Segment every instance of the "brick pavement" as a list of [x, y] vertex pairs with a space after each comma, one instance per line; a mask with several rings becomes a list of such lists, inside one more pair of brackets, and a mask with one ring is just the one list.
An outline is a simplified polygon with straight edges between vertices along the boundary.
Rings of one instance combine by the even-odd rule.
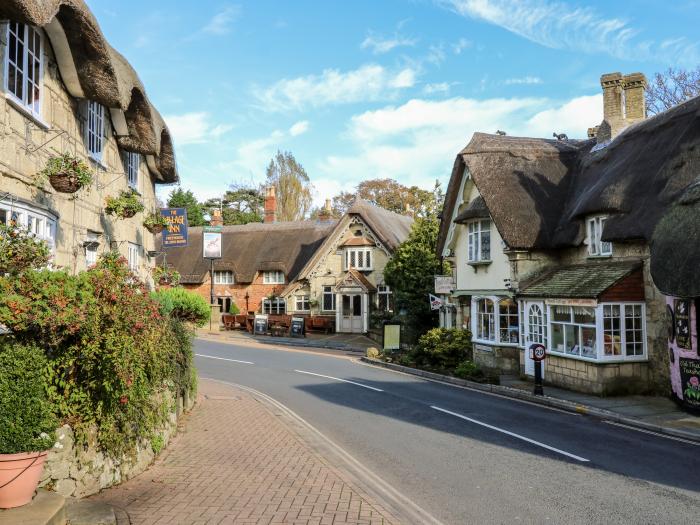
[[92, 498], [106, 502], [127, 513], [133, 525], [274, 524], [382, 524], [399, 522], [390, 513], [353, 483], [345, 473], [322, 457], [278, 415], [244, 391], [211, 381], [200, 380], [200, 402], [190, 415], [183, 417], [182, 428], [166, 450], [147, 472], [121, 485], [107, 490]]

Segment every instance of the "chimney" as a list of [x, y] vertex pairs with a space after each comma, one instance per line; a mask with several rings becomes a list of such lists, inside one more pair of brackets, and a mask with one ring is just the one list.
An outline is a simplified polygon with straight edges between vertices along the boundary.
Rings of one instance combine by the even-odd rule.
[[332, 217], [332, 210], [331, 199], [326, 199], [325, 204], [323, 208], [320, 212], [318, 218], [320, 222], [325, 222], [329, 221]]
[[212, 214], [210, 222], [210, 226], [223, 226], [224, 223], [221, 210], [219, 209], [213, 209]]
[[600, 83], [603, 90], [604, 118], [597, 132], [597, 143], [607, 142], [613, 139], [628, 126], [646, 118], [646, 111], [644, 94], [647, 82], [643, 73], [634, 73], [624, 76], [618, 72], [601, 75]]
[[270, 186], [266, 188], [264, 204], [264, 223], [276, 223], [276, 205], [275, 186]]
[[643, 73], [633, 73], [624, 76], [623, 81], [625, 108], [625, 118], [627, 125], [646, 119], [645, 89], [647, 84], [647, 79]]

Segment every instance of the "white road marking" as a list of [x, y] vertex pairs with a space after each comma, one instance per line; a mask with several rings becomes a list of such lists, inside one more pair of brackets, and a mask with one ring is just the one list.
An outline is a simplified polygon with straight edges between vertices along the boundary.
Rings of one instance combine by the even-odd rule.
[[375, 391], [380, 392], [384, 390], [370, 386], [360, 383], [331, 376], [324, 375], [316, 373], [306, 371], [298, 370], [294, 370], [295, 372], [334, 380], [355, 385]]
[[590, 460], [553, 447], [526, 437], [474, 419], [436, 406], [431, 406], [431, 408], [436, 410], [487, 428], [516, 438], [557, 453], [558, 453], [581, 462], [589, 462]]
[[696, 446], [700, 446], [699, 442], [671, 435], [665, 434], [620, 423], [608, 420], [602, 421], [607, 424], [627, 429], [660, 437], [668, 439], [685, 443]]
[[254, 363], [252, 362], [246, 361], [220, 357], [202, 354], [195, 354], [195, 356], [207, 358], [212, 359], [220, 360], [245, 364], [254, 365]]

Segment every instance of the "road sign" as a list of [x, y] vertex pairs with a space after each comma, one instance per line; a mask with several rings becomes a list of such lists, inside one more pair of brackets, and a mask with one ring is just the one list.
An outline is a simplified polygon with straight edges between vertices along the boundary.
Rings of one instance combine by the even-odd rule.
[[539, 362], [544, 360], [546, 356], [546, 348], [541, 344], [537, 343], [533, 343], [530, 347], [530, 358], [536, 362]]

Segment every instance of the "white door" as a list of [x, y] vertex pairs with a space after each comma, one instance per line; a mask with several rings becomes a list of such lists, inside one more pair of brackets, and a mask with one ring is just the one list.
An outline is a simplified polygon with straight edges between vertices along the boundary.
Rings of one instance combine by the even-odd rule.
[[[524, 339], [525, 349], [525, 375], [534, 376], [535, 363], [530, 356], [530, 344], [537, 343], [547, 346], [547, 338], [546, 333], [547, 329], [545, 311], [545, 306], [543, 302], [524, 302], [524, 327], [522, 327], [525, 335]], [[544, 379], [544, 365], [542, 368], [542, 376]]]
[[362, 333], [364, 328], [363, 324], [363, 307], [362, 294], [341, 294], [341, 320], [340, 331], [348, 333]]

